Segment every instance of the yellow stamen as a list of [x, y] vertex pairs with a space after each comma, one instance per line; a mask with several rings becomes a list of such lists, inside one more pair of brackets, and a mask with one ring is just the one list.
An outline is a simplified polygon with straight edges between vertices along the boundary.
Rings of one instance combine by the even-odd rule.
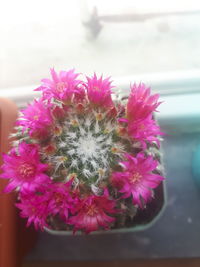
[[140, 124], [139, 127], [139, 129], [143, 130], [145, 128], [144, 124]]
[[139, 182], [142, 177], [142, 175], [137, 172], [133, 174], [129, 179], [132, 184], [137, 183], [135, 182]]
[[35, 167], [27, 163], [25, 163], [19, 166], [18, 171], [21, 177], [26, 178], [28, 178], [34, 176], [35, 172]]
[[66, 83], [62, 82], [58, 82], [60, 83], [57, 83], [56, 88], [57, 91], [59, 92], [63, 92], [66, 87]]
[[93, 89], [97, 91], [100, 91], [100, 88], [98, 86], [94, 86]]
[[36, 114], [33, 118], [34, 120], [38, 120], [39, 118], [38, 114], [37, 116]]
[[89, 216], [93, 216], [97, 214], [98, 214], [98, 210], [96, 206], [94, 205], [92, 205], [88, 207], [87, 214]]

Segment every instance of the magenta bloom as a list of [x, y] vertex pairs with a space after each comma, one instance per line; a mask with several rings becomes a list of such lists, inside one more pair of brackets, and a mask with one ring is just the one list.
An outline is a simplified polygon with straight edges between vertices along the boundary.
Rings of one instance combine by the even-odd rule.
[[103, 79], [102, 75], [99, 80], [94, 72], [94, 76], [91, 78], [87, 77], [87, 85], [86, 83], [88, 97], [89, 101], [95, 106], [107, 108], [113, 107], [114, 105], [111, 96], [111, 88], [114, 86], [111, 86], [111, 81], [109, 81], [110, 78]]
[[78, 199], [75, 195], [76, 194], [72, 194], [72, 180], [71, 180], [66, 183], [52, 183], [48, 188], [51, 193], [50, 201], [49, 204], [54, 215], [59, 214], [61, 218], [66, 222], [69, 216], [69, 212], [74, 212], [74, 205], [77, 203]]
[[133, 199], [133, 204], [138, 205], [143, 209], [144, 203], [148, 203], [152, 197], [152, 189], [156, 188], [159, 184], [164, 178], [158, 174], [154, 174], [152, 171], [156, 169], [158, 162], [154, 160], [152, 156], [145, 157], [144, 153], [138, 153], [136, 157], [126, 154], [127, 161], [120, 162], [124, 167], [124, 172], [113, 172], [111, 178], [112, 184], [119, 189], [119, 193], [123, 193], [123, 198], [129, 198], [131, 195]]
[[23, 114], [20, 119], [20, 120], [17, 121], [17, 125], [21, 125], [24, 129], [29, 129], [30, 131], [30, 135], [42, 137], [46, 137], [48, 130], [48, 129], [52, 124], [53, 121], [50, 109], [51, 108], [51, 104], [49, 104], [43, 101], [43, 99], [39, 99], [41, 100], [36, 100], [31, 104], [29, 104], [27, 108], [21, 111]]
[[109, 215], [114, 215], [118, 212], [115, 209], [115, 205], [116, 205], [115, 201], [108, 198], [110, 197], [105, 194], [101, 196], [91, 195], [81, 200], [80, 204], [77, 205], [77, 215], [71, 217], [68, 221], [68, 223], [74, 225], [74, 232], [78, 230], [82, 230], [86, 232], [86, 233], [90, 233], [90, 232], [102, 229], [108, 229], [110, 228], [110, 224], [114, 222], [116, 218], [114, 218]]
[[35, 192], [27, 190], [24, 190], [24, 191], [20, 193], [20, 202], [15, 205], [21, 210], [20, 215], [23, 218], [28, 218], [27, 223], [27, 227], [32, 223], [33, 223], [36, 230], [41, 229], [42, 231], [44, 227], [48, 227], [47, 221], [47, 217], [51, 214], [51, 211], [49, 207], [49, 202], [50, 196], [48, 191], [40, 193]]
[[22, 192], [24, 188], [25, 189], [33, 190], [40, 184], [45, 183], [49, 181], [49, 177], [44, 173], [47, 170], [48, 166], [47, 164], [41, 164], [39, 156], [38, 147], [37, 145], [29, 144], [22, 142], [18, 148], [19, 153], [17, 153], [16, 149], [12, 149], [9, 155], [3, 155], [4, 163], [2, 167], [3, 172], [0, 177], [10, 179], [9, 183], [5, 189], [5, 192], [10, 192], [15, 189], [19, 187]]
[[79, 75], [79, 73], [75, 73], [75, 72], [74, 68], [68, 71], [60, 71], [59, 74], [54, 71], [56, 70], [52, 69], [50, 70], [51, 72], [52, 80], [48, 79], [42, 79], [42, 86], [41, 86], [35, 90], [43, 91], [43, 93], [44, 97], [48, 99], [53, 97], [59, 100], [67, 101], [71, 99], [74, 93], [79, 94], [79, 90], [82, 96], [82, 90], [81, 90], [77, 87], [81, 82], [82, 81], [76, 79]]
[[150, 143], [154, 141], [159, 145], [158, 135], [163, 135], [163, 134], [160, 130], [160, 128], [158, 124], [157, 124], [155, 120], [151, 119], [151, 114], [150, 116], [143, 120], [133, 121], [129, 121], [127, 130], [129, 135], [130, 136], [137, 141], [139, 141], [145, 149], [146, 145], [146, 141], [148, 141]]
[[160, 104], [162, 102], [157, 102], [159, 97], [159, 94], [151, 95], [151, 90], [144, 85], [146, 84], [141, 83], [138, 85], [134, 84], [131, 88], [131, 92], [129, 98], [128, 97], [127, 110], [127, 118], [130, 120], [135, 120], [133, 121], [146, 119], [153, 111], [156, 111], [156, 109]]

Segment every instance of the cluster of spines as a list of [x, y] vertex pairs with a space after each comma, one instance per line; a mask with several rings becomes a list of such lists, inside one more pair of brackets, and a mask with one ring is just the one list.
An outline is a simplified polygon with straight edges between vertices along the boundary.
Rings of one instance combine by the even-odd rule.
[[[80, 229], [87, 233], [93, 231], [111, 228], [120, 214], [133, 217], [138, 207], [143, 209], [153, 196], [153, 191], [163, 179], [158, 169], [160, 165], [159, 158], [156, 153], [159, 143], [160, 128], [154, 119], [153, 114], [160, 103], [157, 95], [151, 95], [149, 88], [142, 84], [131, 86], [131, 92], [126, 102], [113, 99], [111, 90], [112, 86], [109, 78], [104, 79], [95, 75], [91, 78], [87, 77], [86, 81], [81, 81], [73, 69], [67, 72], [62, 71], [58, 74], [52, 69], [52, 79], [42, 79], [42, 85], [37, 89], [43, 92], [41, 99], [35, 101], [22, 111], [17, 123], [17, 131], [11, 152], [4, 156], [4, 161], [2, 178], [9, 178], [9, 184], [4, 191], [18, 190], [20, 202], [16, 205], [21, 209], [21, 217], [28, 217], [28, 224], [33, 222], [37, 228], [49, 227], [50, 218], [58, 217], [65, 222], [66, 226], [75, 231]], [[32, 201], [27, 202], [31, 197]]]

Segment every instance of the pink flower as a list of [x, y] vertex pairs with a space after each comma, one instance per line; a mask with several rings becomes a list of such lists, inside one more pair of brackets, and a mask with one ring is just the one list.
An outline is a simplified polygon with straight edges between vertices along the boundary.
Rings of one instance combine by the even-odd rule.
[[21, 111], [23, 114], [17, 122], [17, 126], [18, 125], [22, 126], [24, 129], [28, 129], [31, 131], [29, 132], [31, 136], [45, 137], [48, 133], [49, 128], [52, 124], [53, 121], [50, 109], [51, 109], [51, 104], [49, 104], [43, 101], [43, 99], [39, 99], [41, 100], [36, 100], [31, 104], [29, 104], [27, 108]]
[[164, 133], [160, 131], [160, 127], [159, 126], [156, 122], [155, 120], [151, 119], [151, 115], [145, 119], [136, 121], [129, 121], [128, 124], [127, 131], [129, 136], [130, 136], [137, 141], [139, 141], [142, 145], [145, 149], [146, 147], [146, 143], [144, 142], [148, 141], [150, 143], [154, 141], [159, 145], [158, 135], [163, 135]]
[[152, 172], [157, 168], [158, 162], [154, 160], [152, 156], [145, 157], [144, 153], [138, 153], [136, 157], [126, 154], [127, 161], [120, 162], [124, 167], [124, 172], [113, 172], [111, 177], [111, 181], [113, 185], [119, 189], [119, 192], [123, 194], [122, 198], [128, 198], [132, 196], [133, 200], [133, 204], [138, 205], [143, 209], [144, 204], [148, 202], [153, 196], [152, 189], [156, 188], [159, 184], [164, 178], [161, 176]]
[[49, 187], [50, 192], [51, 190], [51, 195], [49, 204], [51, 208], [53, 215], [59, 214], [62, 219], [66, 221], [67, 221], [69, 214], [69, 212], [74, 212], [74, 205], [77, 203], [78, 199], [75, 194], [76, 193], [72, 194], [72, 187], [71, 189], [72, 184], [72, 180], [71, 180], [66, 183], [52, 183]]
[[132, 121], [141, 120], [145, 119], [154, 111], [156, 111], [156, 109], [160, 104], [162, 102], [157, 102], [160, 94], [150, 95], [151, 92], [149, 87], [148, 89], [142, 82], [138, 85], [134, 84], [131, 88], [131, 92], [129, 98], [128, 97], [127, 110], [127, 118]]
[[12, 149], [9, 155], [3, 155], [4, 163], [2, 167], [3, 172], [0, 177], [10, 179], [9, 183], [5, 189], [4, 188], [5, 192], [10, 192], [15, 189], [19, 187], [22, 192], [24, 188], [25, 189], [34, 190], [37, 186], [48, 181], [49, 181], [49, 177], [44, 173], [48, 168], [48, 164], [42, 164], [40, 161], [38, 149], [37, 145], [29, 144], [23, 142], [19, 145], [18, 150], [19, 151], [17, 154], [17, 149]]
[[114, 218], [109, 215], [115, 215], [117, 211], [115, 209], [115, 201], [110, 199], [109, 198], [108, 193], [103, 193], [105, 194], [101, 196], [91, 195], [85, 198], [80, 200], [80, 204], [78, 204], [76, 208], [77, 210], [77, 215], [71, 217], [68, 221], [68, 223], [74, 225], [74, 233], [78, 230], [82, 230], [86, 232], [87, 233], [98, 230], [102, 228], [104, 229], [108, 229], [110, 228], [110, 224], [114, 222], [116, 218]]
[[98, 107], [109, 108], [114, 106], [111, 96], [111, 88], [114, 86], [111, 86], [111, 81], [109, 81], [110, 78], [103, 79], [102, 75], [99, 80], [94, 72], [94, 76], [91, 78], [87, 77], [87, 83], [86, 85], [88, 97], [89, 100], [93, 105]]
[[79, 90], [78, 86], [81, 82], [82, 81], [76, 79], [79, 75], [79, 73], [75, 73], [75, 72], [74, 68], [68, 71], [60, 71], [59, 74], [54, 71], [56, 70], [52, 69], [50, 70], [51, 72], [52, 80], [48, 79], [42, 79], [42, 86], [41, 86], [35, 90], [43, 91], [43, 93], [44, 97], [48, 99], [53, 97], [59, 100], [67, 101], [69, 100], [70, 101], [74, 93], [82, 95], [82, 91], [81, 89]]
[[15, 205], [21, 210], [20, 215], [23, 218], [28, 218], [27, 223], [27, 228], [32, 223], [33, 223], [36, 230], [41, 229], [42, 231], [44, 227], [48, 227], [47, 221], [47, 217], [51, 214], [51, 210], [49, 207], [49, 202], [50, 196], [48, 191], [44, 191], [44, 189], [43, 188], [41, 192], [41, 188], [40, 187], [40, 192], [36, 192], [30, 191], [25, 189], [24, 191], [20, 193], [20, 202]]

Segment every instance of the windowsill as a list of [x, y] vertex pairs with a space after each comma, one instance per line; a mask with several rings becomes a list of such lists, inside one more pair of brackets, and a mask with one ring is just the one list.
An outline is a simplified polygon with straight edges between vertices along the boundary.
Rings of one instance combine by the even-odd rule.
[[157, 115], [160, 124], [164, 131], [171, 134], [188, 133], [200, 132], [200, 93], [194, 93], [196, 94], [173, 95], [165, 96], [161, 97], [161, 100], [164, 101], [159, 108], [159, 112]]

